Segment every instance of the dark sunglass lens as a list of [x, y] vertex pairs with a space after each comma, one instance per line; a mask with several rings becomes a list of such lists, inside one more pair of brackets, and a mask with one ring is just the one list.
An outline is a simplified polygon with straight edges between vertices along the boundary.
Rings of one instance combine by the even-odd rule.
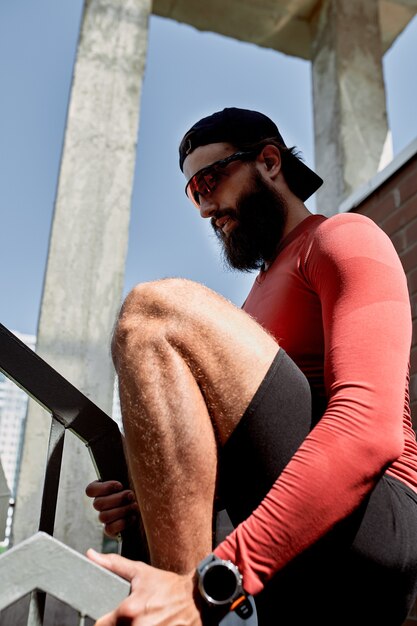
[[215, 187], [217, 186], [219, 175], [219, 173], [213, 167], [213, 169], [205, 173], [204, 177], [204, 181], [208, 191], [214, 191]]
[[189, 182], [188, 186], [187, 187], [187, 195], [192, 202], [198, 207], [200, 203], [199, 198], [199, 191], [197, 183], [195, 178], [193, 177]]
[[200, 195], [204, 196], [207, 195], [215, 189], [217, 182], [217, 178], [212, 171], [208, 171], [203, 173], [197, 174], [191, 179], [188, 185], [187, 190], [187, 195], [196, 206], [199, 207], [201, 203], [200, 200]]

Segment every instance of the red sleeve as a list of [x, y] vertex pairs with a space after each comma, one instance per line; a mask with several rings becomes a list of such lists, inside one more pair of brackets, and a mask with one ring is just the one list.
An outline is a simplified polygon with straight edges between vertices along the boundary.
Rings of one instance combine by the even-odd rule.
[[402, 423], [411, 337], [411, 321], [409, 299], [405, 276], [399, 259], [388, 237], [370, 220], [361, 216], [348, 214], [336, 216], [322, 223], [307, 244], [302, 256], [302, 270], [306, 281], [320, 297], [325, 343], [325, 384], [329, 401], [325, 414], [303, 443], [260, 505], [215, 551], [217, 555], [235, 562], [242, 571], [245, 589], [252, 594], [258, 593], [273, 574], [321, 537], [358, 506], [388, 466], [401, 455], [404, 443]]

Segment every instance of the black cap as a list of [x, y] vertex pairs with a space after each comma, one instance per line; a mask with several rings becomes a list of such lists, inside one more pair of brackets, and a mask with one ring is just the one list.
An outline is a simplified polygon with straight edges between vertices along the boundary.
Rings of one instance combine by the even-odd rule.
[[[287, 147], [275, 123], [262, 113], [250, 110], [237, 108], [226, 108], [202, 119], [192, 126], [182, 139], [179, 149], [179, 160], [181, 171], [185, 159], [193, 150], [200, 146], [221, 142], [229, 143], [238, 148], [248, 144], [259, 142], [265, 139], [275, 139], [284, 147]], [[286, 181], [291, 190], [303, 201], [310, 197], [322, 184], [323, 180], [302, 162], [298, 156], [287, 151], [283, 160], [283, 170]]]

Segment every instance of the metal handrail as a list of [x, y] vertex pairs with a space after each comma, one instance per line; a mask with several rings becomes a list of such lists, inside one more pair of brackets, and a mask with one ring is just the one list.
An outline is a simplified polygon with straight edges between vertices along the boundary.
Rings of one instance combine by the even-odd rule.
[[[82, 440], [88, 448], [99, 479], [120, 481], [127, 489], [129, 485], [128, 472], [124, 454], [122, 437], [117, 423], [2, 324], [0, 324], [0, 370], [30, 396], [51, 414], [52, 420], [50, 443], [41, 512], [40, 529], [52, 535], [56, 501], [51, 503], [51, 493], [57, 492], [64, 431], [69, 430]], [[121, 553], [128, 558], [149, 562], [149, 555], [145, 537], [142, 532], [142, 542], [137, 528], [129, 528], [123, 532]], [[49, 507], [53, 506], [52, 513]]]

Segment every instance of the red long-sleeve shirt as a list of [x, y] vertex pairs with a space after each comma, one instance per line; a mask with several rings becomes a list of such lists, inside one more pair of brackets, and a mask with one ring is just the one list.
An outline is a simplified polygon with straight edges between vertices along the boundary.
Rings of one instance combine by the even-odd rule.
[[222, 558], [230, 559], [238, 565], [243, 575], [245, 589], [250, 593], [257, 594], [272, 575], [322, 536], [357, 507], [385, 471], [417, 491], [417, 445], [410, 417], [408, 393], [408, 369], [412, 327], [406, 278], [399, 259], [388, 237], [368, 218], [355, 214], [342, 214], [328, 218], [318, 215], [309, 216], [294, 229], [282, 243], [277, 257], [267, 271], [259, 274], [243, 308], [275, 336], [277, 340], [308, 378], [314, 394], [325, 398], [327, 406], [323, 416], [302, 444], [259, 506], [214, 552]]

